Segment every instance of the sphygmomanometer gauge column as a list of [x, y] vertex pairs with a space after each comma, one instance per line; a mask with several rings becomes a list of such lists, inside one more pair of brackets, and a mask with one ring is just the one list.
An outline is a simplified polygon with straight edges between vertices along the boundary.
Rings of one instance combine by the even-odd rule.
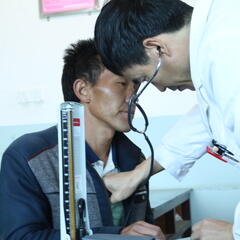
[[58, 126], [59, 156], [59, 176], [60, 198], [60, 210], [61, 240], [79, 240], [85, 235], [91, 234], [91, 230], [90, 228], [87, 207], [86, 171], [85, 139], [84, 122], [84, 107], [80, 103], [72, 102], [66, 102], [61, 104], [60, 109], [60, 116]]

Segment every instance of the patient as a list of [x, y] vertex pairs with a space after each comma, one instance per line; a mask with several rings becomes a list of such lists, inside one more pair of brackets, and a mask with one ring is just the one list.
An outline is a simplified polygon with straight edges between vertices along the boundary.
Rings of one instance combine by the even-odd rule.
[[[129, 131], [127, 112], [129, 98], [139, 87], [138, 83], [129, 81], [110, 72], [103, 66], [92, 40], [84, 40], [72, 45], [65, 51], [62, 79], [62, 88], [65, 101], [73, 101], [82, 103], [85, 107], [85, 121], [88, 197], [90, 224], [94, 233], [118, 233], [128, 235], [149, 236], [161, 239], [165, 239], [159, 227], [154, 225], [148, 197], [148, 186], [144, 186], [137, 190], [138, 194], [133, 194], [125, 200], [111, 204], [108, 197], [108, 193], [101, 178], [107, 173], [130, 171], [144, 159], [141, 150], [122, 133]], [[3, 156], [0, 177], [0, 240], [60, 240], [60, 226], [58, 164], [58, 141], [57, 127], [54, 126], [43, 131], [27, 134], [14, 141], [5, 152]]]

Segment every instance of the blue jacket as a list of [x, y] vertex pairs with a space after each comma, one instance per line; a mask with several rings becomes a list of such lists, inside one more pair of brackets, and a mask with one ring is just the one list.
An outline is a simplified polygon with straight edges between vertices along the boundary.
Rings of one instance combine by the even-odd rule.
[[[60, 240], [60, 230], [59, 191], [57, 129], [55, 126], [39, 132], [27, 134], [14, 141], [8, 148], [3, 155], [0, 176], [0, 240]], [[118, 233], [123, 227], [139, 220], [143, 220], [152, 223], [153, 221], [148, 199], [148, 186], [142, 186], [139, 190], [142, 194], [135, 194], [123, 201], [124, 209], [124, 221], [121, 226], [114, 226], [112, 217], [111, 206], [107, 191], [101, 179], [91, 164], [99, 159], [86, 143], [87, 173], [87, 197], [89, 212], [90, 223], [91, 227], [95, 233]], [[143, 157], [140, 149], [136, 146], [122, 133], [116, 133], [112, 143], [113, 153], [113, 161], [120, 171], [127, 171], [131, 170], [140, 162]]]

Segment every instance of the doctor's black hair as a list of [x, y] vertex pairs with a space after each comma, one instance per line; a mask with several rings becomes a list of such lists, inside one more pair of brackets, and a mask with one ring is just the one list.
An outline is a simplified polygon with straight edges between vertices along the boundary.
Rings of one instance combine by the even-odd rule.
[[97, 49], [102, 59], [104, 65], [113, 72], [119, 75], [128, 67], [135, 64], [145, 64], [149, 59], [144, 49], [143, 40], [149, 37], [157, 36], [162, 33], [169, 33], [177, 31], [190, 22], [193, 8], [179, 0], [111, 0], [103, 7], [97, 19], [95, 27], [95, 41]]
[[96, 83], [104, 69], [104, 67], [97, 51], [93, 39], [87, 40], [82, 40], [70, 45], [70, 47], [65, 50], [63, 71], [62, 76], [62, 89], [65, 102], [66, 101], [73, 101], [78, 102], [80, 101], [76, 96], [73, 90], [73, 85], [74, 81], [81, 78], [93, 85]]

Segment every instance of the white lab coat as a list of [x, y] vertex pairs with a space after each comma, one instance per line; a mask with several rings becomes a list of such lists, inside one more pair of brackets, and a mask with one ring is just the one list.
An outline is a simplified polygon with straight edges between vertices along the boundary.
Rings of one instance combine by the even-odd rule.
[[[174, 176], [179, 179], [183, 177], [197, 160], [205, 153], [206, 146], [214, 139], [220, 143], [226, 145], [228, 149], [234, 153], [236, 158], [240, 160], [240, 11], [240, 0], [198, 0], [194, 9], [191, 25], [190, 40], [190, 58], [192, 79], [195, 87], [198, 100], [198, 107], [195, 108], [178, 122], [174, 128], [166, 135], [156, 152], [156, 159], [169, 172]], [[233, 231], [235, 240], [240, 240], [240, 203], [235, 212], [235, 218]]]

